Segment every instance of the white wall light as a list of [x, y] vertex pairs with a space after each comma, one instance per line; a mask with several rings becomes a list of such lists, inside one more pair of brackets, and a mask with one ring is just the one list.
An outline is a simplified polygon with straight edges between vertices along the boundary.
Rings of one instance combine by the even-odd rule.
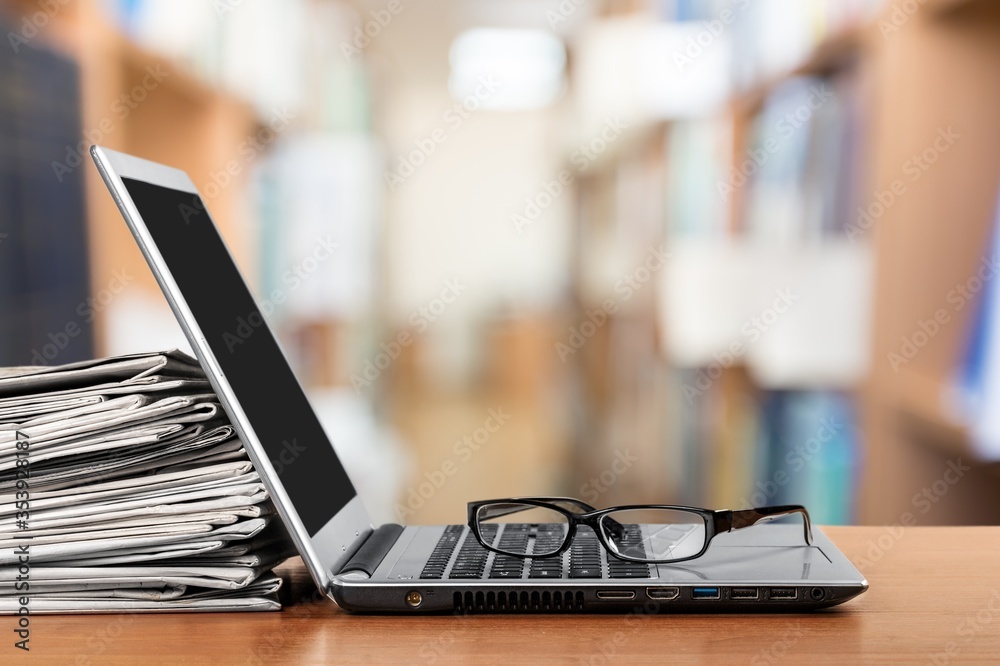
[[453, 42], [450, 53], [451, 72], [448, 86], [453, 97], [462, 103], [467, 100], [480, 108], [499, 110], [524, 110], [545, 107], [559, 99], [566, 87], [565, 73], [566, 55], [563, 43], [552, 34], [539, 30], [476, 28], [461, 33]]

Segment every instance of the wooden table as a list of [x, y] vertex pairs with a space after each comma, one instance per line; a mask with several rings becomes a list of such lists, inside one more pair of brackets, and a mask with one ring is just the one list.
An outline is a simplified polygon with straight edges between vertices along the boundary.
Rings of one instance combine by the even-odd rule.
[[109, 664], [183, 663], [188, 664], [359, 663], [387, 664], [510, 663], [620, 664], [689, 662], [738, 664], [893, 662], [911, 664], [952, 664], [972, 661], [1000, 663], [1000, 527], [837, 527], [825, 531], [859, 567], [871, 583], [870, 591], [838, 608], [814, 614], [750, 615], [658, 615], [654, 616], [560, 615], [389, 617], [351, 615], [314, 595], [314, 587], [297, 559], [282, 568], [295, 601], [280, 613], [139, 615], [35, 616], [32, 621], [32, 649], [27, 659], [12, 647], [11, 617], [0, 617], [4, 642], [0, 649], [0, 663]]

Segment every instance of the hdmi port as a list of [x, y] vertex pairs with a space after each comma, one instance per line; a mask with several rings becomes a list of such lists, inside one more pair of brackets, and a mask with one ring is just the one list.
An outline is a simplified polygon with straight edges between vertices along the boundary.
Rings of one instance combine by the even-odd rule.
[[610, 600], [629, 600], [635, 598], [635, 592], [627, 590], [600, 590], [596, 592], [597, 599]]
[[797, 598], [797, 589], [792, 587], [775, 587], [770, 589], [769, 596], [771, 600], [793, 600]]
[[646, 593], [649, 598], [659, 600], [671, 600], [676, 599], [679, 595], [679, 588], [675, 587], [650, 587], [646, 589]]

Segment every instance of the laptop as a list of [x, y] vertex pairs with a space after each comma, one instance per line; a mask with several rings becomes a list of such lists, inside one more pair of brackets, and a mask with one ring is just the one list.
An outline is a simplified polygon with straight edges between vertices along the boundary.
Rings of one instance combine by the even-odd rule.
[[[701, 557], [670, 565], [627, 562], [608, 554], [589, 527], [578, 528], [568, 549], [559, 556], [529, 559], [505, 557], [483, 547], [467, 525], [425, 526], [373, 525], [364, 506], [192, 182], [183, 171], [93, 145], [91, 155], [234, 426], [317, 587], [345, 610], [364, 612], [418, 613], [625, 612], [810, 610], [841, 604], [868, 589], [865, 578], [818, 528], [810, 546], [803, 541], [803, 525], [768, 523], [718, 535]], [[483, 536], [490, 539], [519, 530], [525, 543], [542, 538], [547, 525], [508, 522]]]

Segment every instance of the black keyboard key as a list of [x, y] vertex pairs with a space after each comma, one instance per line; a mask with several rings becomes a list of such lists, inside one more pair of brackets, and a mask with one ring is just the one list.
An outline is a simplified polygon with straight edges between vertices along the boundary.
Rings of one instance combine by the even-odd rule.
[[573, 568], [571, 567], [569, 575], [570, 578], [602, 578], [602, 572], [600, 567], [587, 567]]
[[609, 569], [609, 578], [648, 578], [650, 577], [648, 569]]
[[521, 578], [522, 570], [514, 570], [504, 569], [498, 570], [494, 569], [491, 573], [490, 578], [497, 579], [517, 579]]
[[528, 578], [562, 578], [562, 570], [557, 571], [554, 569], [533, 569], [528, 572]]

